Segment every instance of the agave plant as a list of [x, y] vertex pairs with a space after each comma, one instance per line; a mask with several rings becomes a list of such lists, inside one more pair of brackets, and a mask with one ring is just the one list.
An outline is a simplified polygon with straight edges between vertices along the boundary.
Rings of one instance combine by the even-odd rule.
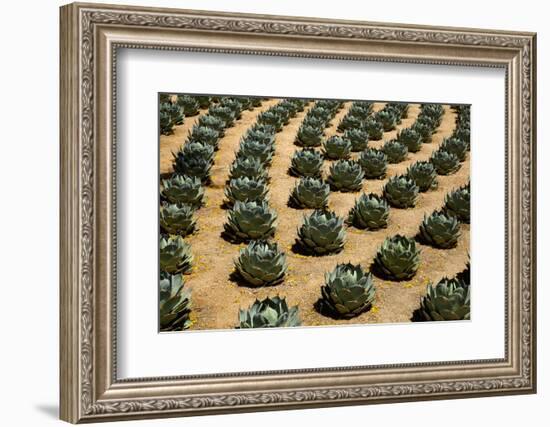
[[214, 154], [214, 148], [210, 145], [206, 143], [197, 142], [191, 141], [187, 141], [183, 146], [181, 151], [184, 157], [191, 158], [189, 157], [203, 158], [212, 161]]
[[409, 152], [417, 152], [421, 150], [422, 145], [423, 141], [422, 140], [422, 136], [413, 128], [407, 128], [400, 131], [397, 136], [397, 140], [406, 146]]
[[415, 123], [415, 125], [424, 125], [428, 128], [430, 129], [431, 134], [433, 134], [436, 132], [436, 128], [438, 127], [440, 122], [437, 118], [426, 115], [424, 115], [420, 114]]
[[159, 247], [160, 249], [160, 255], [159, 257], [161, 270], [171, 274], [184, 274], [190, 272], [192, 268], [193, 258], [191, 251], [191, 246], [186, 242], [184, 240], [182, 236], [176, 235], [165, 236], [161, 235]]
[[187, 204], [197, 208], [202, 205], [204, 196], [204, 190], [200, 178], [175, 174], [174, 174], [168, 179], [162, 181], [161, 190], [161, 196], [165, 199], [172, 203]]
[[468, 148], [469, 151], [470, 149], [470, 130], [469, 126], [459, 125], [453, 132], [452, 137], [460, 139], [465, 142]]
[[255, 141], [259, 143], [273, 147], [275, 142], [275, 129], [270, 126], [265, 125], [259, 125], [251, 128], [247, 131], [242, 140], [243, 141]]
[[291, 113], [287, 108], [279, 103], [271, 108], [269, 111], [279, 116], [283, 125], [283, 126], [288, 124], [290, 119]]
[[296, 145], [304, 147], [313, 147], [320, 146], [323, 140], [324, 132], [322, 127], [317, 127], [309, 125], [304, 123], [300, 127], [297, 134], [296, 141]]
[[440, 149], [434, 152], [431, 157], [430, 161], [434, 166], [436, 170], [439, 175], [449, 175], [457, 171], [461, 167], [460, 162], [458, 158], [455, 154]]
[[394, 130], [396, 126], [397, 119], [395, 115], [391, 112], [386, 110], [383, 110], [376, 113], [376, 117], [378, 121], [382, 124], [383, 130], [386, 132]]
[[251, 201], [267, 201], [268, 197], [268, 187], [263, 179], [250, 178], [246, 175], [241, 177], [230, 180], [228, 185], [225, 189], [225, 194], [228, 206], [233, 206], [235, 202], [240, 201], [240, 202]]
[[362, 229], [376, 230], [387, 226], [389, 215], [389, 206], [385, 199], [373, 193], [369, 194], [363, 193], [356, 201], [349, 213], [347, 222], [357, 228]]
[[268, 110], [263, 112], [258, 116], [257, 121], [260, 124], [264, 124], [272, 126], [278, 132], [281, 130], [284, 124], [284, 118], [280, 116], [280, 115], [273, 111]]
[[165, 135], [169, 135], [173, 133], [173, 126], [174, 126], [171, 115], [167, 112], [161, 110], [159, 114], [159, 122], [160, 134]]
[[212, 163], [211, 159], [198, 156], [189, 156], [180, 151], [175, 157], [173, 166], [174, 170], [177, 174], [185, 175], [199, 178], [202, 182], [206, 182], [209, 180]]
[[390, 178], [384, 186], [383, 193], [385, 198], [391, 206], [399, 208], [410, 208], [415, 206], [418, 197], [419, 189], [414, 180], [405, 175], [400, 176], [395, 176]]
[[361, 190], [362, 186], [362, 181], [364, 177], [364, 173], [360, 165], [356, 161], [350, 160], [339, 160], [330, 166], [330, 174], [327, 180], [333, 190], [344, 192], [353, 192]]
[[375, 257], [373, 264], [373, 270], [391, 280], [410, 280], [416, 273], [420, 263], [420, 251], [416, 246], [415, 240], [398, 234], [391, 237], [386, 238], [379, 249]]
[[219, 135], [219, 131], [211, 127], [201, 126], [194, 126], [192, 130], [188, 136], [187, 143], [198, 143], [211, 146], [216, 151], [218, 147]]
[[305, 177], [300, 179], [294, 188], [290, 196], [289, 204], [295, 207], [304, 208], [320, 209], [326, 207], [328, 203], [328, 199], [330, 192], [330, 186], [319, 179], [311, 177]]
[[247, 108], [242, 104], [246, 104], [246, 98], [239, 98], [223, 97], [220, 101], [220, 106], [222, 107], [229, 108], [233, 112], [234, 120], [240, 120], [243, 108]]
[[431, 126], [425, 123], [420, 122], [416, 121], [411, 127], [412, 131], [413, 130], [421, 136], [421, 139], [423, 143], [430, 143], [432, 140], [433, 130]]
[[340, 252], [344, 246], [346, 238], [346, 232], [343, 219], [337, 216], [334, 212], [323, 210], [316, 210], [304, 219], [303, 223], [298, 232], [298, 242], [303, 249], [311, 253], [321, 255]]
[[306, 126], [314, 128], [323, 129], [326, 127], [326, 122], [324, 118], [319, 117], [312, 114], [311, 113], [317, 111], [313, 109], [308, 112], [302, 123], [302, 126]]
[[228, 221], [224, 224], [224, 228], [226, 236], [233, 241], [243, 241], [261, 239], [265, 239], [271, 236], [275, 233], [277, 215], [275, 211], [268, 206], [267, 202], [263, 201], [248, 201], [244, 202], [236, 201], [233, 207], [229, 212], [228, 217]]
[[242, 140], [240, 144], [237, 156], [240, 157], [250, 157], [258, 159], [263, 165], [269, 165], [272, 160], [274, 150], [274, 146], [260, 142], [250, 139]]
[[173, 104], [172, 102], [162, 103], [160, 106], [160, 113], [166, 113], [169, 115], [172, 125], [179, 125], [183, 124], [184, 120], [184, 115], [182, 110], [177, 104]]
[[363, 125], [364, 119], [355, 115], [347, 114], [340, 122], [337, 127], [338, 131], [343, 132], [349, 129], [361, 128]]
[[368, 132], [363, 128], [354, 128], [352, 129], [347, 129], [344, 133], [343, 138], [351, 143], [351, 152], [360, 152], [368, 148]]
[[364, 123], [364, 126], [368, 133], [370, 141], [371, 140], [378, 140], [382, 139], [384, 131], [384, 128], [381, 122], [376, 119], [372, 118], [368, 118]]
[[248, 245], [240, 250], [239, 257], [235, 261], [235, 268], [240, 277], [250, 285], [258, 287], [275, 285], [283, 281], [285, 275], [288, 267], [285, 254], [280, 251], [276, 243], [268, 242], [264, 240], [258, 240], [256, 241], [251, 241]]
[[184, 285], [183, 277], [179, 274], [170, 274], [162, 271], [160, 275], [159, 294], [159, 305], [160, 331], [164, 332], [169, 331], [181, 331], [190, 327], [192, 323], [190, 319], [191, 293]]
[[295, 117], [298, 112], [299, 106], [298, 108], [298, 104], [289, 99], [281, 101], [278, 105], [278, 108], [281, 108], [286, 110], [290, 118], [291, 117]]
[[310, 177], [314, 177], [318, 178], [322, 175], [323, 157], [321, 153], [313, 149], [306, 148], [300, 151], [296, 151], [293, 156], [291, 162], [290, 173], [296, 176]]
[[457, 217], [458, 220], [465, 223], [470, 223], [470, 188], [469, 184], [455, 190], [451, 192], [445, 196], [445, 208], [448, 213], [452, 215]]
[[457, 138], [445, 138], [440, 146], [440, 150], [446, 151], [453, 154], [457, 157], [460, 162], [462, 162], [466, 159], [466, 155], [468, 150], [468, 146], [466, 142], [461, 139]]
[[424, 320], [429, 321], [466, 320], [470, 320], [470, 287], [461, 285], [460, 283], [452, 279], [444, 278], [435, 286], [428, 284], [426, 296], [422, 298], [419, 311]]
[[310, 118], [314, 118], [318, 119], [325, 125], [327, 124], [330, 119], [333, 115], [333, 111], [329, 108], [324, 107], [318, 103], [308, 112], [308, 119]]
[[193, 116], [199, 113], [200, 105], [195, 98], [187, 95], [182, 96], [177, 96], [177, 103], [182, 109], [185, 116]]
[[461, 233], [460, 232], [460, 226], [455, 216], [449, 215], [442, 211], [435, 211], [429, 216], [425, 216], [423, 221], [420, 226], [419, 233], [423, 241], [435, 247], [445, 249], [451, 248], [456, 246]]
[[250, 98], [251, 106], [254, 107], [260, 107], [262, 104], [262, 98], [256, 97], [252, 97]]
[[194, 96], [194, 98], [197, 102], [199, 105], [201, 109], [207, 109], [210, 105], [212, 102], [212, 98], [209, 96]]
[[361, 167], [367, 179], [379, 179], [383, 178], [386, 174], [387, 167], [388, 161], [386, 156], [383, 151], [378, 150], [371, 148], [369, 148], [360, 154], [358, 159], [358, 163]]
[[214, 105], [209, 108], [208, 113], [210, 115], [218, 118], [222, 120], [224, 124], [224, 127], [231, 127], [234, 123], [236, 116], [235, 112], [231, 107], [220, 105]]
[[323, 144], [323, 149], [324, 153], [327, 158], [335, 160], [340, 159], [346, 159], [350, 157], [351, 147], [351, 143], [347, 140], [339, 136], [330, 136]]
[[367, 101], [363, 102], [354, 102], [351, 106], [348, 112], [348, 115], [354, 116], [364, 120], [371, 114], [372, 110], [372, 103], [366, 102]]
[[418, 161], [410, 166], [407, 170], [406, 175], [414, 181], [419, 188], [419, 192], [425, 192], [429, 190], [437, 187], [437, 173], [433, 164], [427, 161]]
[[349, 319], [355, 317], [369, 309], [372, 305], [375, 295], [375, 289], [372, 274], [365, 272], [360, 265], [354, 265], [350, 263], [338, 264], [332, 272], [325, 274], [325, 285], [321, 287], [321, 297], [317, 304], [320, 312], [342, 318]]
[[406, 145], [396, 140], [390, 140], [383, 144], [382, 150], [387, 157], [389, 163], [399, 163], [407, 158], [408, 150]]
[[198, 126], [210, 128], [215, 129], [218, 133], [220, 138], [225, 135], [225, 121], [219, 117], [212, 115], [208, 114], [199, 117], [198, 122]]
[[265, 167], [260, 160], [254, 157], [244, 157], [238, 156], [232, 164], [230, 168], [230, 174], [229, 176], [230, 180], [235, 179], [241, 177], [246, 177], [258, 179], [267, 179], [267, 171]]
[[288, 307], [285, 299], [277, 296], [272, 298], [267, 298], [261, 301], [257, 300], [246, 310], [239, 310], [239, 325], [236, 327], [241, 329], [248, 328], [288, 327], [301, 326], [301, 321], [299, 315], [298, 306]]
[[195, 209], [190, 205], [184, 204], [179, 205], [177, 204], [163, 204], [160, 208], [159, 220], [162, 230], [169, 234], [175, 234], [183, 236], [193, 233], [196, 227], [196, 221], [194, 217], [194, 213]]

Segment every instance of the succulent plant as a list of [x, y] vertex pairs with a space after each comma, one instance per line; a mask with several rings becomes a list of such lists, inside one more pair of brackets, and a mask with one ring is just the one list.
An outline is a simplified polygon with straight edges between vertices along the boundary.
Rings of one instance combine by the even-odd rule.
[[274, 146], [260, 142], [250, 139], [241, 141], [237, 155], [239, 157], [250, 157], [258, 159], [263, 165], [268, 165], [271, 163], [274, 151]]
[[293, 327], [302, 325], [299, 315], [299, 311], [298, 306], [288, 307], [285, 299], [277, 296], [272, 298], [266, 298], [261, 301], [257, 300], [246, 310], [239, 310], [239, 324], [237, 328], [243, 329], [248, 328], [286, 327]]
[[470, 188], [469, 184], [452, 191], [445, 196], [445, 208], [448, 213], [457, 217], [458, 220], [465, 223], [470, 223]]
[[457, 138], [445, 138], [440, 146], [440, 150], [446, 151], [453, 154], [457, 157], [460, 162], [462, 162], [466, 159], [466, 155], [468, 150], [468, 144], [461, 139]]
[[406, 103], [393, 102], [386, 104], [386, 105], [385, 109], [391, 111], [394, 115], [400, 119], [408, 117], [408, 113], [409, 105]]
[[389, 216], [389, 206], [385, 199], [375, 194], [367, 194], [363, 193], [355, 202], [349, 213], [347, 222], [355, 227], [359, 229], [365, 229], [374, 230], [386, 227]]
[[384, 152], [373, 148], [368, 148], [360, 154], [358, 159], [358, 163], [361, 167], [367, 179], [379, 179], [383, 178], [386, 174], [387, 166], [388, 162], [387, 157]]
[[240, 277], [250, 285], [258, 287], [275, 285], [283, 281], [285, 275], [288, 267], [285, 254], [280, 251], [276, 243], [271, 243], [264, 240], [251, 241], [246, 247], [240, 250], [238, 259], [235, 260], [235, 268]]
[[279, 116], [283, 125], [283, 126], [288, 124], [290, 119], [291, 113], [291, 112], [280, 103], [270, 108], [272, 109], [269, 110], [269, 111]]
[[292, 158], [291, 163], [290, 173], [296, 176], [311, 177], [321, 177], [322, 172], [323, 158], [322, 154], [320, 152], [310, 148], [306, 148], [295, 152]]
[[398, 234], [391, 237], [386, 238], [379, 249], [375, 257], [373, 264], [373, 270], [379, 274], [391, 280], [410, 280], [416, 273], [420, 263], [420, 251], [416, 246], [416, 242], [412, 239]]
[[183, 124], [184, 120], [184, 115], [182, 109], [178, 105], [171, 102], [166, 103], [162, 103], [160, 106], [160, 112], [167, 113], [170, 117], [172, 125], [179, 125]]
[[245, 176], [250, 178], [261, 179], [267, 180], [267, 170], [260, 160], [254, 157], [245, 157], [239, 156], [235, 158], [235, 159], [230, 168], [230, 180]]
[[190, 319], [191, 293], [184, 285], [183, 277], [179, 274], [171, 274], [164, 272], [160, 272], [159, 297], [159, 315], [160, 331], [164, 332], [169, 331], [181, 331], [190, 327], [192, 323]]
[[304, 208], [319, 209], [327, 207], [328, 199], [330, 192], [330, 186], [319, 179], [311, 177], [304, 177], [299, 180], [291, 193], [289, 202], [293, 207]]
[[159, 103], [171, 103], [173, 95], [172, 95], [168, 93], [162, 93], [160, 94], [159, 95]]
[[332, 272], [325, 274], [325, 285], [321, 287], [321, 297], [317, 304], [319, 311], [334, 316], [347, 319], [355, 317], [367, 310], [371, 308], [375, 295], [375, 289], [372, 274], [365, 272], [360, 265], [354, 265], [350, 263], [338, 264]]
[[242, 140], [243, 141], [255, 141], [259, 143], [273, 147], [275, 142], [275, 129], [270, 126], [259, 125], [251, 128], [247, 131]]
[[323, 149], [324, 153], [327, 158], [335, 160], [340, 159], [346, 159], [350, 157], [351, 147], [351, 143], [347, 140], [339, 136], [332, 136], [323, 142]]
[[419, 192], [425, 192], [431, 189], [436, 188], [438, 184], [437, 177], [437, 173], [433, 164], [427, 161], [418, 161], [410, 166], [407, 170], [406, 175], [414, 181], [419, 188]]
[[203, 204], [204, 192], [200, 178], [175, 174], [174, 174], [168, 179], [162, 181], [161, 190], [161, 196], [168, 201], [172, 203], [185, 204], [191, 205], [197, 208]]
[[211, 159], [197, 156], [189, 156], [180, 151], [175, 157], [173, 166], [174, 170], [177, 174], [200, 178], [202, 182], [206, 182], [209, 180], [212, 163]]
[[177, 103], [182, 109], [185, 116], [193, 116], [198, 114], [200, 108], [199, 104], [195, 98], [187, 95], [182, 96], [177, 96]]
[[413, 130], [420, 135], [423, 143], [430, 143], [432, 140], [433, 130], [430, 125], [420, 122], [415, 122], [411, 127], [412, 131]]
[[376, 113], [376, 118], [382, 125], [384, 131], [386, 132], [394, 130], [396, 126], [397, 119], [395, 115], [391, 112], [386, 110], [382, 110]]
[[423, 117], [427, 117], [433, 120], [436, 125], [434, 126], [436, 127], [440, 125], [442, 116], [444, 112], [443, 106], [440, 104], [421, 104], [421, 114], [419, 114]]
[[387, 157], [389, 163], [399, 163], [407, 158], [408, 150], [406, 145], [394, 139], [395, 140], [390, 140], [384, 143], [382, 150]]
[[431, 134], [433, 134], [436, 132], [436, 128], [438, 127], [440, 122], [437, 118], [426, 115], [419, 115], [415, 123], [415, 125], [423, 125], [430, 129]]
[[367, 102], [355, 101], [351, 106], [348, 112], [348, 115], [356, 117], [365, 120], [371, 114], [372, 110], [372, 103]]
[[317, 111], [313, 109], [311, 109], [306, 116], [302, 122], [302, 126], [306, 126], [323, 130], [326, 126], [326, 122], [325, 119], [316, 116], [310, 113]]
[[319, 101], [308, 113], [308, 119], [313, 118], [319, 119], [323, 124], [325, 126], [333, 115], [333, 113], [330, 108], [326, 108], [319, 104]]
[[258, 116], [257, 121], [260, 124], [264, 124], [272, 126], [278, 133], [281, 130], [284, 124], [285, 119], [275, 112], [268, 110], [263, 112]]
[[382, 139], [384, 131], [384, 128], [381, 122], [376, 119], [371, 117], [372, 118], [368, 118], [364, 123], [364, 126], [368, 133], [370, 141], [371, 140], [378, 140]]
[[240, 98], [224, 97], [220, 99], [219, 107], [221, 107], [230, 109], [232, 112], [235, 120], [239, 120], [242, 114], [242, 110], [247, 107], [244, 105], [247, 101], [246, 98]]
[[344, 246], [346, 238], [346, 232], [343, 219], [337, 216], [334, 212], [323, 210], [316, 210], [304, 219], [303, 223], [298, 232], [298, 242], [304, 250], [314, 254], [321, 255], [340, 252]]
[[198, 126], [211, 128], [217, 130], [220, 138], [225, 135], [225, 121], [219, 117], [209, 114], [205, 114], [207, 115], [200, 116], [198, 120]]
[[425, 216], [419, 230], [420, 236], [424, 242], [438, 248], [446, 249], [451, 248], [456, 246], [461, 233], [459, 223], [455, 217], [442, 211], [434, 211], [430, 216]]
[[360, 152], [368, 148], [368, 132], [363, 128], [355, 128], [353, 129], [347, 129], [344, 133], [343, 138], [351, 143], [351, 152]]
[[356, 161], [350, 160], [339, 160], [330, 166], [330, 174], [327, 180], [332, 188], [338, 191], [345, 192], [354, 192], [362, 189], [362, 181], [364, 177], [364, 173], [362, 168]]
[[417, 131], [412, 128], [405, 128], [400, 131], [397, 136], [397, 140], [406, 146], [409, 152], [417, 152], [421, 150], [422, 144], [422, 137]]
[[169, 234], [172, 234], [184, 236], [193, 233], [196, 227], [196, 221], [194, 217], [195, 208], [190, 205], [184, 204], [179, 205], [177, 204], [162, 204], [160, 208], [159, 221], [160, 219], [160, 225], [163, 231]]
[[430, 161], [434, 166], [436, 170], [439, 175], [449, 175], [457, 171], [461, 167], [458, 157], [454, 154], [447, 151], [441, 150], [437, 150], [431, 155]]
[[302, 124], [299, 129], [297, 134], [296, 141], [296, 145], [304, 147], [313, 147], [320, 146], [322, 142], [324, 134], [323, 128], [311, 126], [307, 124]]
[[218, 104], [219, 105], [214, 105], [209, 108], [208, 113], [210, 115], [218, 118], [222, 120], [224, 124], [224, 127], [231, 127], [234, 123], [236, 116], [235, 112], [232, 108]]
[[212, 98], [209, 96], [194, 96], [195, 99], [199, 105], [201, 109], [207, 109], [210, 105], [212, 102]]
[[215, 129], [211, 127], [201, 126], [194, 126], [192, 130], [188, 136], [187, 143], [198, 143], [211, 146], [215, 150], [218, 148], [219, 132]]
[[286, 110], [289, 116], [289, 118], [291, 117], [295, 117], [298, 112], [299, 108], [298, 104], [294, 102], [291, 100], [287, 99], [282, 101], [278, 104], [278, 108], [282, 108]]
[[424, 320], [429, 321], [466, 320], [470, 320], [470, 286], [464, 286], [454, 279], [443, 278], [435, 287], [430, 283], [427, 287], [427, 293], [421, 300], [419, 312]]
[[262, 104], [262, 98], [258, 97], [251, 97], [250, 100], [252, 106], [255, 107], [260, 107]]
[[163, 135], [169, 135], [173, 133], [173, 124], [171, 116], [168, 112], [164, 111], [161, 110], [159, 114], [159, 126], [160, 134]]
[[344, 116], [340, 122], [337, 127], [338, 131], [343, 132], [349, 129], [361, 128], [363, 126], [364, 120], [363, 118], [354, 115], [348, 114]]
[[389, 178], [383, 189], [383, 194], [385, 198], [391, 206], [404, 209], [414, 207], [418, 197], [419, 189], [414, 180], [405, 175], [397, 176]]
[[171, 274], [184, 274], [190, 272], [192, 268], [193, 258], [191, 251], [191, 247], [188, 243], [184, 241], [183, 237], [176, 235], [165, 236], [161, 235], [159, 247], [160, 251], [160, 255], [159, 257], [161, 270]]
[[231, 179], [225, 190], [226, 202], [228, 206], [232, 206], [235, 202], [239, 201], [243, 202], [248, 201], [268, 201], [268, 187], [264, 180], [243, 176], [235, 179]]
[[248, 201], [244, 202], [236, 201], [233, 207], [229, 212], [228, 216], [228, 220], [224, 225], [225, 235], [233, 241], [243, 241], [261, 239], [265, 239], [273, 235], [275, 231], [277, 215], [275, 211], [271, 209], [265, 201]]
[[193, 141], [187, 141], [183, 146], [181, 150], [183, 156], [189, 158], [191, 157], [202, 158], [212, 161], [214, 154], [214, 148], [210, 145], [206, 143], [197, 142]]
[[461, 125], [454, 129], [452, 136], [453, 138], [457, 138], [463, 140], [466, 144], [468, 148], [469, 151], [470, 149], [470, 130], [469, 126], [468, 126]]

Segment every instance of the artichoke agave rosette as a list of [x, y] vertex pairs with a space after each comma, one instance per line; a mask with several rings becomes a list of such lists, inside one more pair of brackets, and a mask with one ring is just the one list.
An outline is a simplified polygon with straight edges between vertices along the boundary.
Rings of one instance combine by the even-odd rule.
[[184, 274], [190, 272], [192, 268], [193, 256], [191, 252], [191, 247], [181, 236], [173, 235], [165, 236], [161, 235], [159, 247], [160, 251], [160, 270], [172, 274]]
[[345, 192], [354, 192], [362, 190], [362, 181], [364, 177], [364, 172], [360, 165], [355, 160], [339, 160], [330, 166], [330, 174], [327, 180], [332, 188], [338, 191]]
[[330, 186], [319, 179], [311, 177], [304, 177], [299, 180], [291, 193], [289, 201], [291, 206], [302, 208], [320, 209], [326, 207], [328, 203], [328, 199], [330, 192]]
[[224, 225], [224, 229], [227, 236], [234, 241], [244, 241], [260, 239], [266, 239], [272, 236], [275, 232], [277, 216], [276, 212], [268, 206], [267, 202], [248, 201], [244, 202], [237, 201], [229, 212], [227, 221]]
[[349, 213], [347, 223], [357, 228], [362, 229], [376, 230], [387, 226], [389, 215], [389, 206], [385, 199], [375, 194], [367, 194], [363, 193], [355, 202]]
[[445, 249], [455, 247], [461, 234], [460, 231], [460, 225], [455, 216], [449, 215], [442, 211], [435, 211], [430, 215], [424, 217], [419, 229], [420, 235], [423, 241], [435, 247]]
[[343, 248], [346, 240], [346, 232], [343, 219], [339, 217], [333, 212], [325, 210], [317, 210], [305, 217], [302, 225], [298, 231], [298, 242], [304, 250], [310, 253], [321, 255], [340, 252]]
[[375, 296], [375, 289], [373, 281], [372, 274], [365, 272], [360, 265], [348, 264], [338, 264], [332, 272], [325, 274], [325, 285], [321, 287], [321, 298], [318, 302], [319, 309], [322, 313], [326, 312], [347, 319], [355, 317], [367, 310], [371, 307]]
[[241, 249], [238, 257], [235, 261], [235, 268], [239, 275], [243, 279], [250, 285], [258, 287], [261, 286], [270, 286], [275, 285], [283, 281], [288, 267], [285, 254], [280, 251], [276, 243], [268, 242], [264, 240], [256, 240], [249, 243], [246, 247]]
[[396, 235], [391, 237], [386, 238], [379, 249], [373, 263], [373, 267], [374, 271], [391, 280], [407, 280], [412, 278], [417, 272], [420, 262], [420, 250], [416, 247], [416, 243], [413, 239], [400, 235]]
[[257, 300], [246, 310], [239, 310], [239, 323], [237, 327], [240, 329], [249, 328], [288, 327], [301, 326], [298, 306], [288, 307], [285, 298], [281, 298], [277, 296], [272, 298], [267, 298], [261, 301]]
[[462, 284], [454, 279], [444, 278], [434, 286], [430, 283], [427, 287], [427, 292], [421, 301], [420, 312], [426, 321], [470, 320], [470, 286]]
[[190, 319], [191, 291], [185, 288], [183, 278], [180, 274], [170, 274], [162, 271], [160, 275], [159, 294], [159, 304], [160, 332], [175, 331], [181, 331], [190, 327], [192, 323]]

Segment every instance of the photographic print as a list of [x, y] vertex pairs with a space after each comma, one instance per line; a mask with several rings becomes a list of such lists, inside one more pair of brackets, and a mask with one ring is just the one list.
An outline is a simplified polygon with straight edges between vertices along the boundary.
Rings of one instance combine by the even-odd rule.
[[159, 97], [160, 169], [159, 251], [160, 271], [159, 321], [161, 331], [337, 325], [470, 319], [470, 164], [470, 106], [379, 101], [251, 97], [160, 93]]

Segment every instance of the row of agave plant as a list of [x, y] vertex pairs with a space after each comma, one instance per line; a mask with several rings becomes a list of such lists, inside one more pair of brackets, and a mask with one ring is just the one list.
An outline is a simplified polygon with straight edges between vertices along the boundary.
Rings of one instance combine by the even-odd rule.
[[204, 204], [204, 185], [209, 182], [210, 172], [219, 141], [224, 135], [225, 129], [233, 125], [240, 117], [244, 109], [251, 109], [262, 104], [260, 99], [239, 97], [233, 98], [225, 97], [216, 99], [184, 96], [178, 98], [176, 104], [181, 105], [188, 115], [198, 114], [199, 109], [209, 106], [208, 112], [200, 117], [197, 123], [189, 133], [185, 142], [179, 152], [174, 155], [174, 173], [161, 183], [161, 204], [159, 217], [161, 230], [160, 243], [160, 327], [161, 331], [181, 330], [189, 327], [191, 306], [190, 291], [184, 287], [184, 275], [191, 271], [193, 263], [193, 256], [190, 245], [183, 238], [194, 232], [196, 227], [195, 211]]
[[297, 133], [295, 143], [298, 146], [305, 148], [320, 147], [325, 137], [325, 129], [329, 124], [336, 114], [343, 106], [342, 102], [333, 100], [320, 100], [315, 102], [312, 108], [307, 112]]

